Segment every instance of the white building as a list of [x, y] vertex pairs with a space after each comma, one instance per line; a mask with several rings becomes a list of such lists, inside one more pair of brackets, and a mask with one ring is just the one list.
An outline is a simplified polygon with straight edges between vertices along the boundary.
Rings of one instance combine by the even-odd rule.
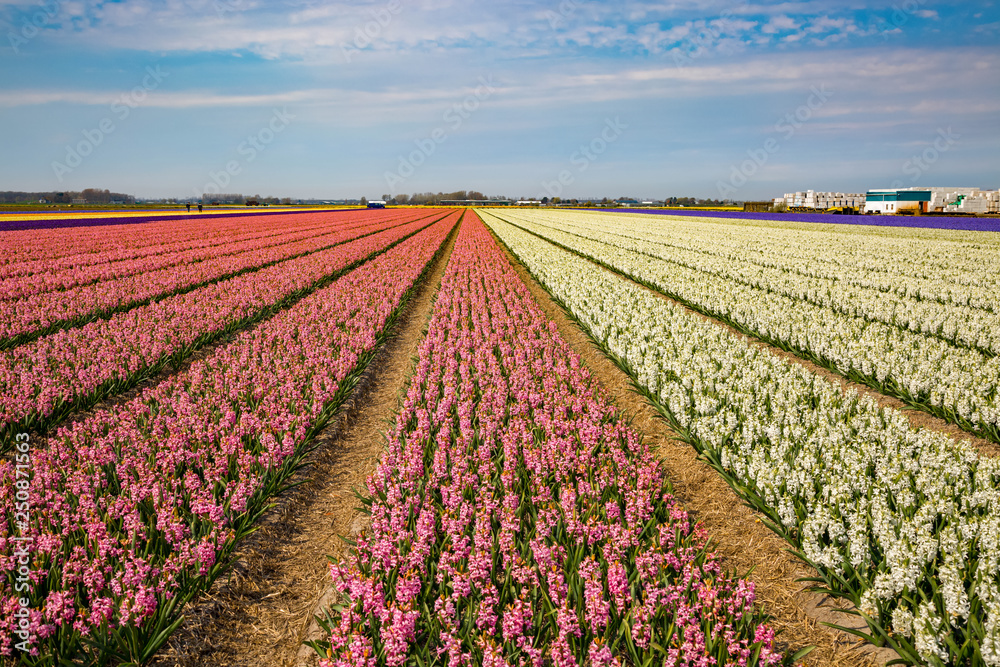
[[909, 188], [878, 189], [870, 190], [866, 196], [865, 213], [896, 214], [902, 211], [913, 212], [952, 212], [979, 213], [1000, 212], [1000, 191], [986, 191], [970, 187], [913, 187]]
[[829, 192], [819, 192], [811, 190], [787, 193], [781, 198], [774, 198], [774, 206], [784, 205], [788, 207], [800, 207], [826, 210], [832, 208], [849, 207], [860, 209], [865, 206], [865, 195], [857, 193]]

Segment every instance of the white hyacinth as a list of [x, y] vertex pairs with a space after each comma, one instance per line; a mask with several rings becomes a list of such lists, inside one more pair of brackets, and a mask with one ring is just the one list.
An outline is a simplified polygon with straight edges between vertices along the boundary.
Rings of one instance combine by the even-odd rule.
[[[1000, 463], [941, 433], [913, 429], [904, 416], [778, 357], [761, 346], [744, 342], [721, 326], [523, 230], [543, 213], [502, 212], [503, 218], [517, 219], [517, 227], [486, 210], [479, 214], [553, 295], [569, 306], [585, 328], [628, 366], [672, 418], [719, 458], [724, 468], [761, 498], [786, 528], [796, 530], [805, 556], [822, 569], [839, 573], [852, 572], [860, 606], [888, 630], [911, 640], [923, 659], [948, 661], [946, 638], [951, 634], [969, 636], [972, 608], [986, 631], [978, 649], [987, 666], [999, 667], [1000, 571]], [[998, 414], [982, 408], [995, 399], [970, 399], [968, 392], [989, 384], [995, 367], [968, 368], [961, 355], [978, 353], [896, 327], [892, 336], [874, 336], [870, 328], [889, 326], [875, 321], [858, 332], [836, 323], [843, 316], [831, 310], [818, 324], [802, 313], [820, 307], [802, 301], [782, 320], [753, 314], [784, 295], [751, 296], [702, 272], [703, 286], [690, 285], [690, 294], [719, 303], [745, 299], [726, 308], [756, 318], [751, 323], [830, 354], [847, 345], [845, 367], [885, 368], [884, 354], [898, 364], [887, 374], [941, 389], [942, 404], [964, 405], [981, 417]], [[935, 293], [936, 303], [972, 304], [977, 289], [997, 289], [993, 278], [976, 285], [956, 280], [950, 292], [930, 278], [948, 258], [928, 248], [910, 286], [887, 290], [899, 297]], [[844, 256], [844, 281], [861, 281], [862, 269], [886, 275], [907, 266], [892, 250], [911, 246], [875, 234], [880, 268]], [[717, 247], [705, 242], [697, 251], [742, 263], [755, 246], [747, 242], [742, 250], [721, 240]], [[792, 233], [782, 251], [792, 258], [806, 243]], [[837, 263], [824, 260], [809, 276], [834, 275]], [[611, 263], [636, 254], [617, 247], [601, 260]], [[555, 239], [554, 224], [564, 218], [546, 213], [545, 237]], [[640, 240], [646, 232], [638, 226], [626, 233]], [[641, 272], [629, 270], [650, 280], [667, 274]], [[924, 602], [932, 580], [938, 595]], [[587, 226], [610, 225], [590, 215]], [[913, 364], [898, 356], [908, 348]], [[871, 278], [872, 286], [889, 287], [888, 283]], [[682, 242], [696, 246], [695, 232]], [[807, 273], [809, 261], [795, 269]]]

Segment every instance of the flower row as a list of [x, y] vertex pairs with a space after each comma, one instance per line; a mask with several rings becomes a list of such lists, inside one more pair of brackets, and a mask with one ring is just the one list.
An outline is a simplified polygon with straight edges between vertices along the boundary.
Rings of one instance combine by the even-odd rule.
[[849, 315], [673, 263], [652, 256], [528, 222], [525, 216], [519, 216], [518, 224], [622, 272], [709, 315], [717, 317], [755, 336], [808, 357], [848, 377], [868, 384], [887, 394], [896, 396], [995, 441], [1000, 443], [1000, 357], [990, 357], [972, 349], [957, 347], [937, 338], [912, 332], [879, 322]]
[[19, 342], [17, 336], [27, 336], [66, 324], [73, 325], [181, 291], [192, 289], [203, 284], [301, 255], [317, 251], [377, 230], [382, 226], [378, 220], [370, 223], [364, 219], [356, 225], [327, 231], [299, 241], [216, 257], [198, 262], [168, 267], [159, 270], [81, 286], [61, 291], [38, 294], [19, 300], [0, 302], [0, 340]]
[[654, 239], [699, 252], [732, 254], [734, 259], [799, 272], [808, 276], [826, 278], [912, 297], [966, 305], [972, 300], [977, 307], [993, 310], [996, 304], [982, 297], [1000, 292], [1000, 279], [986, 270], [997, 251], [997, 234], [944, 230], [892, 228], [886, 229], [848, 225], [831, 226], [780, 221], [746, 220], [713, 221], [703, 218], [654, 219], [649, 216], [611, 214], [619, 229], [632, 228], [642, 238]]
[[853, 601], [865, 616], [875, 641], [889, 644], [910, 662], [931, 665], [1000, 666], [1000, 462], [938, 433], [911, 428], [905, 417], [773, 355], [764, 348], [742, 342], [725, 329], [579, 257], [492, 216], [488, 223], [538, 278], [636, 379], [661, 411], [742, 496], [766, 514], [775, 530], [784, 535], [819, 573], [827, 588]]
[[36, 229], [4, 232], [4, 239], [9, 250], [0, 260], [0, 278], [5, 279], [17, 276], [83, 267], [91, 264], [132, 260], [153, 254], [217, 245], [233, 235], [260, 228], [263, 220], [268, 228], [296, 227], [301, 224], [323, 226], [328, 216], [321, 213], [274, 216], [236, 215], [229, 217], [200, 219], [196, 223], [173, 220], [135, 224], [124, 220], [119, 225], [100, 225], [50, 229]]
[[[452, 214], [318, 291], [133, 400], [65, 428], [32, 451], [33, 476], [28, 488], [29, 518], [15, 524], [15, 469], [8, 461], [0, 465], [0, 653], [10, 657], [18, 641], [20, 597], [28, 598], [27, 640], [33, 649], [20, 657], [29, 664], [119, 661], [146, 662], [179, 621], [182, 603], [207, 586], [222, 569], [238, 538], [252, 530], [252, 524], [300, 463], [308, 442], [343, 400], [401, 302], [457, 221]], [[28, 563], [17, 564], [18, 539], [27, 539]], [[27, 569], [27, 593], [15, 590], [20, 565]]]
[[[707, 230], [699, 240], [701, 248], [686, 248], [664, 234], [645, 236], [641, 229], [621, 229], [615, 220], [601, 216], [559, 216], [529, 215], [526, 219], [588, 238], [662, 259], [686, 268], [830, 309], [843, 315], [881, 322], [917, 333], [929, 334], [961, 347], [972, 347], [991, 357], [1000, 353], [1000, 319], [992, 309], [1000, 294], [1000, 290], [965, 288], [965, 300], [988, 304], [988, 309], [924, 298], [917, 293], [900, 294], [894, 291], [860, 285], [849, 279], [810, 275], [794, 269], [795, 264], [812, 258], [784, 257], [774, 251], [775, 242], [769, 240], [761, 244], [765, 248], [719, 248], [715, 236], [723, 234], [721, 230]], [[967, 280], [988, 272], [984, 263], [973, 274], [964, 274]], [[897, 286], [904, 286], [908, 283], [904, 276], [894, 275]], [[767, 259], [754, 261], [754, 254], [764, 255]], [[830, 249], [830, 257], [837, 258], [837, 249]]]
[[430, 224], [430, 220], [418, 220], [254, 272], [216, 283], [75, 328], [62, 331], [0, 353], [0, 434], [50, 428], [73, 410], [134, 385], [170, 360], [176, 362], [200, 346], [272, 313], [290, 299], [298, 298], [335, 274]]
[[110, 260], [106, 258], [107, 253], [91, 253], [87, 258], [89, 263], [60, 266], [55, 262], [42, 262], [39, 270], [21, 275], [0, 279], [0, 300], [11, 300], [51, 291], [56, 291], [163, 269], [181, 264], [186, 264], [290, 243], [333, 231], [355, 226], [358, 222], [371, 223], [371, 218], [361, 221], [344, 217], [326, 218], [320, 221], [310, 217], [283, 219], [280, 224], [270, 225], [271, 220], [264, 219], [264, 228], [258, 223], [251, 226], [244, 223], [241, 228], [230, 228], [224, 237], [192, 241], [179, 247], [174, 243], [147, 248], [142, 256], [128, 259]]
[[330, 568], [343, 600], [328, 615], [329, 640], [315, 645], [327, 667], [426, 664], [509, 666], [662, 664], [682, 665], [782, 663], [773, 643], [774, 634], [755, 607], [754, 584], [727, 576], [707, 549], [706, 535], [673, 500], [669, 484], [649, 447], [630, 429], [533, 299], [480, 220], [465, 219], [440, 288], [411, 383], [377, 470], [369, 479], [371, 527], [359, 536], [353, 555]]

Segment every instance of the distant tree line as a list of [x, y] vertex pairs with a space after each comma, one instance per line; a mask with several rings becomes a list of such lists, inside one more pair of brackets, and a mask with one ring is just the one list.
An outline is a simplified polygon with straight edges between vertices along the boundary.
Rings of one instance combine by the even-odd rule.
[[15, 203], [38, 203], [43, 200], [48, 203], [59, 204], [70, 204], [75, 199], [84, 199], [87, 204], [107, 204], [118, 203], [135, 204], [135, 196], [127, 194], [112, 192], [106, 189], [102, 190], [93, 188], [89, 188], [81, 191], [74, 191], [58, 192], [54, 191], [40, 192], [6, 191], [0, 192], [0, 203], [10, 204]]
[[260, 196], [247, 196], [237, 193], [228, 193], [212, 194], [204, 193], [202, 196], [202, 201], [207, 204], [216, 202], [226, 204], [245, 204], [248, 199], [260, 199]]
[[396, 195], [383, 194], [381, 199], [390, 203], [400, 205], [438, 205], [441, 201], [450, 200], [486, 200], [489, 198], [482, 193], [477, 191], [457, 191], [455, 192], [445, 193], [439, 192], [436, 194], [430, 192], [420, 193], [415, 193], [411, 195], [402, 194]]
[[732, 204], [732, 202], [728, 201], [713, 199], [700, 199], [692, 197], [675, 197], [669, 197], [664, 199], [665, 206], [720, 206]]
[[261, 205], [268, 204], [289, 204], [294, 203], [292, 199], [287, 197], [283, 199], [272, 196], [262, 196], [258, 194], [250, 195], [245, 195], [237, 193], [225, 193], [215, 194], [203, 193], [201, 200], [204, 203], [209, 205], [218, 204], [228, 204], [243, 205], [249, 202], [256, 202]]

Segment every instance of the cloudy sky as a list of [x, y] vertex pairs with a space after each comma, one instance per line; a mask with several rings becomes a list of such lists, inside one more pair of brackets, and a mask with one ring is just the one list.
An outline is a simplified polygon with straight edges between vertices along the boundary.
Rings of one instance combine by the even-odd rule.
[[391, 0], [328, 2], [317, 0], [125, 0], [106, 2], [0, 0], [0, 190], [73, 190], [96, 186], [143, 196], [187, 197], [205, 190], [324, 198], [466, 189], [507, 196], [688, 196], [757, 199], [803, 189], [858, 191], [887, 186], [1000, 186], [1000, 12], [997, 2], [913, 0], [822, 2], [775, 1]]

